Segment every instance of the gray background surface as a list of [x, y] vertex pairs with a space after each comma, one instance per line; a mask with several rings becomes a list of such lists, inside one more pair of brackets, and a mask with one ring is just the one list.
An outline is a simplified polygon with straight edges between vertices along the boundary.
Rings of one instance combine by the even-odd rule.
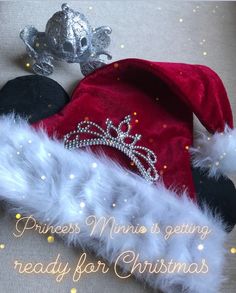
[[[196, 2], [144, 0], [127, 1], [123, 0], [107, 1], [100, 0], [94, 1], [81, 1], [68, 1], [68, 5], [85, 13], [93, 26], [108, 25], [113, 28], [111, 50], [114, 60], [130, 57], [134, 57], [162, 61], [182, 62], [204, 64], [210, 66], [220, 75], [223, 80], [229, 95], [234, 113], [236, 118], [236, 2]], [[52, 276], [43, 275], [18, 275], [13, 268], [14, 260], [42, 262], [52, 261], [59, 252], [63, 261], [74, 265], [80, 254], [79, 249], [66, 248], [60, 240], [48, 245], [46, 236], [39, 235], [31, 230], [24, 237], [17, 239], [13, 236], [15, 220], [7, 216], [2, 209], [0, 215], [0, 243], [4, 244], [5, 248], [0, 250], [0, 292], [16, 293], [21, 292], [38, 292], [42, 293], [53, 292], [63, 293], [70, 292], [70, 288], [77, 287], [77, 292], [90, 293], [130, 293], [153, 292], [132, 279], [120, 280], [111, 271], [107, 276], [98, 273], [84, 276], [78, 283], [73, 283], [71, 278], [66, 278], [62, 283], [57, 284]], [[27, 24], [33, 24], [40, 30], [44, 31], [46, 22], [53, 13], [60, 9], [61, 1], [28, 1], [8, 2], [0, 1], [0, 88], [7, 81], [18, 76], [28, 74], [25, 67], [27, 60], [24, 54], [25, 48], [18, 36], [20, 30]], [[55, 72], [51, 77], [57, 81], [70, 93], [76, 84], [82, 77], [79, 70], [79, 66], [75, 64], [71, 65], [60, 63], [55, 67]], [[225, 275], [228, 279], [221, 291], [223, 293], [236, 293], [236, 254], [230, 254], [229, 249], [236, 246], [236, 232], [233, 230], [226, 245], [227, 251], [227, 259], [225, 267]], [[90, 260], [96, 260], [92, 255]], [[197, 122], [197, 127], [201, 127]]]

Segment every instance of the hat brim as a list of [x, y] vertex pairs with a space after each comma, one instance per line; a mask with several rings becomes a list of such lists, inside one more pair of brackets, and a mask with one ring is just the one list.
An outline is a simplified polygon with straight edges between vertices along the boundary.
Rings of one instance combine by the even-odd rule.
[[[160, 289], [166, 292], [189, 292], [194, 293], [211, 292], [217, 292], [223, 279], [222, 273], [224, 262], [224, 243], [226, 235], [220, 219], [212, 215], [207, 208], [203, 211], [185, 194], [177, 194], [172, 190], [166, 188], [161, 182], [156, 185], [152, 185], [137, 175], [133, 174], [102, 155], [96, 156], [89, 151], [78, 150], [74, 151], [66, 150], [62, 142], [50, 139], [42, 130], [35, 131], [23, 119], [16, 119], [12, 116], [2, 116], [0, 120], [0, 134], [2, 138], [0, 142], [0, 198], [12, 205], [11, 209], [27, 216], [31, 215], [41, 223], [48, 223], [54, 226], [62, 226], [70, 224], [78, 224], [81, 232], [63, 235], [66, 242], [92, 250], [100, 257], [111, 263], [119, 265], [125, 272], [132, 271], [136, 278], [146, 282], [149, 286]], [[172, 262], [184, 265], [186, 271], [177, 271], [155, 273], [154, 265], [157, 271], [163, 261], [167, 265]], [[127, 227], [144, 227], [137, 233], [110, 233], [114, 224]], [[141, 263], [143, 270], [146, 261], [152, 269], [140, 271], [134, 269], [134, 261], [131, 256], [137, 257], [137, 261]], [[101, 230], [101, 221], [94, 230], [94, 223], [103, 217], [112, 221]], [[198, 227], [192, 234], [186, 227]], [[160, 229], [150, 231], [155, 223]], [[181, 229], [184, 224], [186, 229]]]

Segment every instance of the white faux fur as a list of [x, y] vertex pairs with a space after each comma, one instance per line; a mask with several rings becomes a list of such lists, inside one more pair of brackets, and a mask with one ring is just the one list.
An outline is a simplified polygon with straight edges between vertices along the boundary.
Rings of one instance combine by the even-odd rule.
[[[214, 293], [218, 292], [222, 278], [222, 273], [224, 262], [224, 245], [225, 235], [220, 220], [213, 217], [207, 209], [203, 212], [183, 193], [180, 198], [172, 191], [165, 188], [162, 183], [151, 185], [138, 176], [125, 170], [103, 156], [98, 157], [87, 151], [78, 150], [72, 151], [66, 150], [61, 142], [49, 139], [43, 131], [36, 132], [25, 121], [8, 116], [0, 117], [0, 198], [15, 207], [18, 212], [27, 215], [33, 215], [39, 222], [62, 226], [71, 223], [79, 223], [81, 230], [80, 234], [66, 235], [65, 240], [69, 243], [93, 250], [100, 257], [104, 258], [110, 263], [114, 262], [120, 254], [127, 250], [131, 250], [138, 254], [141, 261], [146, 260], [155, 264], [157, 260], [163, 259], [167, 261], [171, 260], [183, 263], [199, 263], [205, 258], [209, 268], [209, 273], [203, 274], [168, 273], [166, 274], [134, 273], [139, 280], [145, 280], [152, 288], [158, 288], [168, 293], [188, 292], [193, 293]], [[115, 234], [113, 239], [110, 238], [108, 228], [106, 228], [103, 234], [96, 233], [91, 237], [91, 227], [86, 224], [86, 219], [89, 215], [115, 217], [116, 223], [124, 225], [144, 225], [149, 228], [154, 223], [158, 223], [162, 231], [160, 235], [148, 233], [135, 235], [130, 233], [125, 235]], [[202, 241], [199, 234], [176, 234], [168, 240], [164, 240], [164, 231], [167, 225], [177, 226], [182, 224], [207, 226], [213, 231]], [[120, 266], [126, 270], [130, 269], [130, 265], [120, 262]], [[199, 243], [204, 245], [204, 250], [198, 250]]]
[[218, 177], [221, 175], [235, 175], [236, 171], [236, 129], [232, 129], [226, 126], [224, 132], [220, 133], [216, 133], [213, 135], [202, 133], [200, 133], [195, 142], [195, 147], [191, 149], [191, 151], [193, 158], [193, 165], [207, 171], [210, 177]]

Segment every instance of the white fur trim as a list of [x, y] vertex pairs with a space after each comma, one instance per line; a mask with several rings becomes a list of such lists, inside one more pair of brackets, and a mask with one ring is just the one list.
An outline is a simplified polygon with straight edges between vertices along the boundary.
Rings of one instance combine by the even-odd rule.
[[236, 129], [232, 129], [226, 126], [224, 132], [220, 133], [216, 133], [211, 136], [210, 134], [200, 133], [198, 137], [195, 142], [195, 147], [190, 150], [192, 154], [193, 158], [193, 165], [207, 171], [210, 177], [218, 177], [221, 175], [232, 175], [236, 173]]
[[[155, 186], [149, 184], [137, 175], [125, 170], [113, 162], [102, 156], [98, 157], [89, 152], [79, 150], [71, 151], [64, 149], [63, 144], [57, 141], [49, 139], [43, 131], [36, 132], [25, 121], [18, 119], [14, 122], [13, 117], [9, 116], [0, 117], [0, 198], [15, 207], [18, 212], [27, 215], [33, 214], [37, 220], [44, 223], [49, 219], [51, 224], [61, 226], [71, 223], [79, 223], [81, 230], [80, 234], [67, 235], [65, 239], [67, 243], [78, 245], [93, 250], [96, 254], [112, 264], [123, 251], [131, 250], [138, 254], [140, 261], [146, 260], [155, 264], [157, 260], [163, 259], [167, 261], [171, 260], [183, 263], [200, 263], [205, 258], [210, 271], [205, 274], [196, 274], [174, 273], [164, 274], [134, 273], [139, 280], [145, 280], [152, 288], [159, 288], [165, 292], [172, 293], [184, 292], [199, 293], [207, 292], [212, 293], [218, 292], [222, 278], [225, 233], [222, 228], [220, 220], [213, 217], [206, 209], [203, 213], [184, 193], [180, 198], [173, 191], [166, 189], [161, 182]], [[85, 224], [85, 219], [92, 214], [99, 218], [103, 216], [107, 217], [114, 216], [118, 224], [127, 225], [131, 224], [135, 225], [140, 224], [149, 227], [154, 223], [159, 223], [162, 233], [158, 235], [149, 233], [136, 235], [132, 234], [115, 234], [114, 239], [110, 239], [108, 228], [101, 236], [96, 233], [93, 237], [89, 236], [92, 228]], [[182, 224], [208, 226], [212, 231], [205, 240], [201, 240], [199, 234], [175, 234], [168, 241], [164, 240], [164, 230], [168, 224], [174, 226]], [[130, 269], [129, 265], [120, 262], [121, 267], [126, 270]], [[204, 250], [198, 250], [198, 246], [201, 242], [204, 246]]]

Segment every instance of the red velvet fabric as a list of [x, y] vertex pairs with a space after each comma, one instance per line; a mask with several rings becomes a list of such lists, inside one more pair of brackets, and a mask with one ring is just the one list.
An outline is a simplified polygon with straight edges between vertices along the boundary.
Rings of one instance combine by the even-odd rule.
[[[226, 122], [232, 128], [233, 120], [230, 105], [223, 85], [217, 74], [207, 67], [198, 65], [153, 62], [137, 59], [126, 59], [111, 64], [99, 69], [79, 82], [73, 93], [70, 103], [59, 113], [43, 120], [34, 125], [34, 128], [42, 124], [50, 136], [61, 138], [67, 133], [75, 129], [78, 123], [87, 119], [96, 123], [105, 128], [106, 117], [110, 119], [117, 125], [123, 120], [126, 115], [132, 114], [132, 125], [131, 134], [142, 134], [142, 139], [137, 144], [147, 147], [154, 151], [158, 158], [156, 167], [166, 186], [179, 190], [187, 189], [191, 197], [195, 200], [195, 194], [191, 169], [190, 157], [187, 148], [193, 144], [193, 112], [210, 132], [223, 131]], [[101, 148], [111, 158], [118, 161], [125, 167], [136, 171], [127, 157], [116, 149], [105, 147]], [[96, 151], [102, 147], [92, 147]]]

